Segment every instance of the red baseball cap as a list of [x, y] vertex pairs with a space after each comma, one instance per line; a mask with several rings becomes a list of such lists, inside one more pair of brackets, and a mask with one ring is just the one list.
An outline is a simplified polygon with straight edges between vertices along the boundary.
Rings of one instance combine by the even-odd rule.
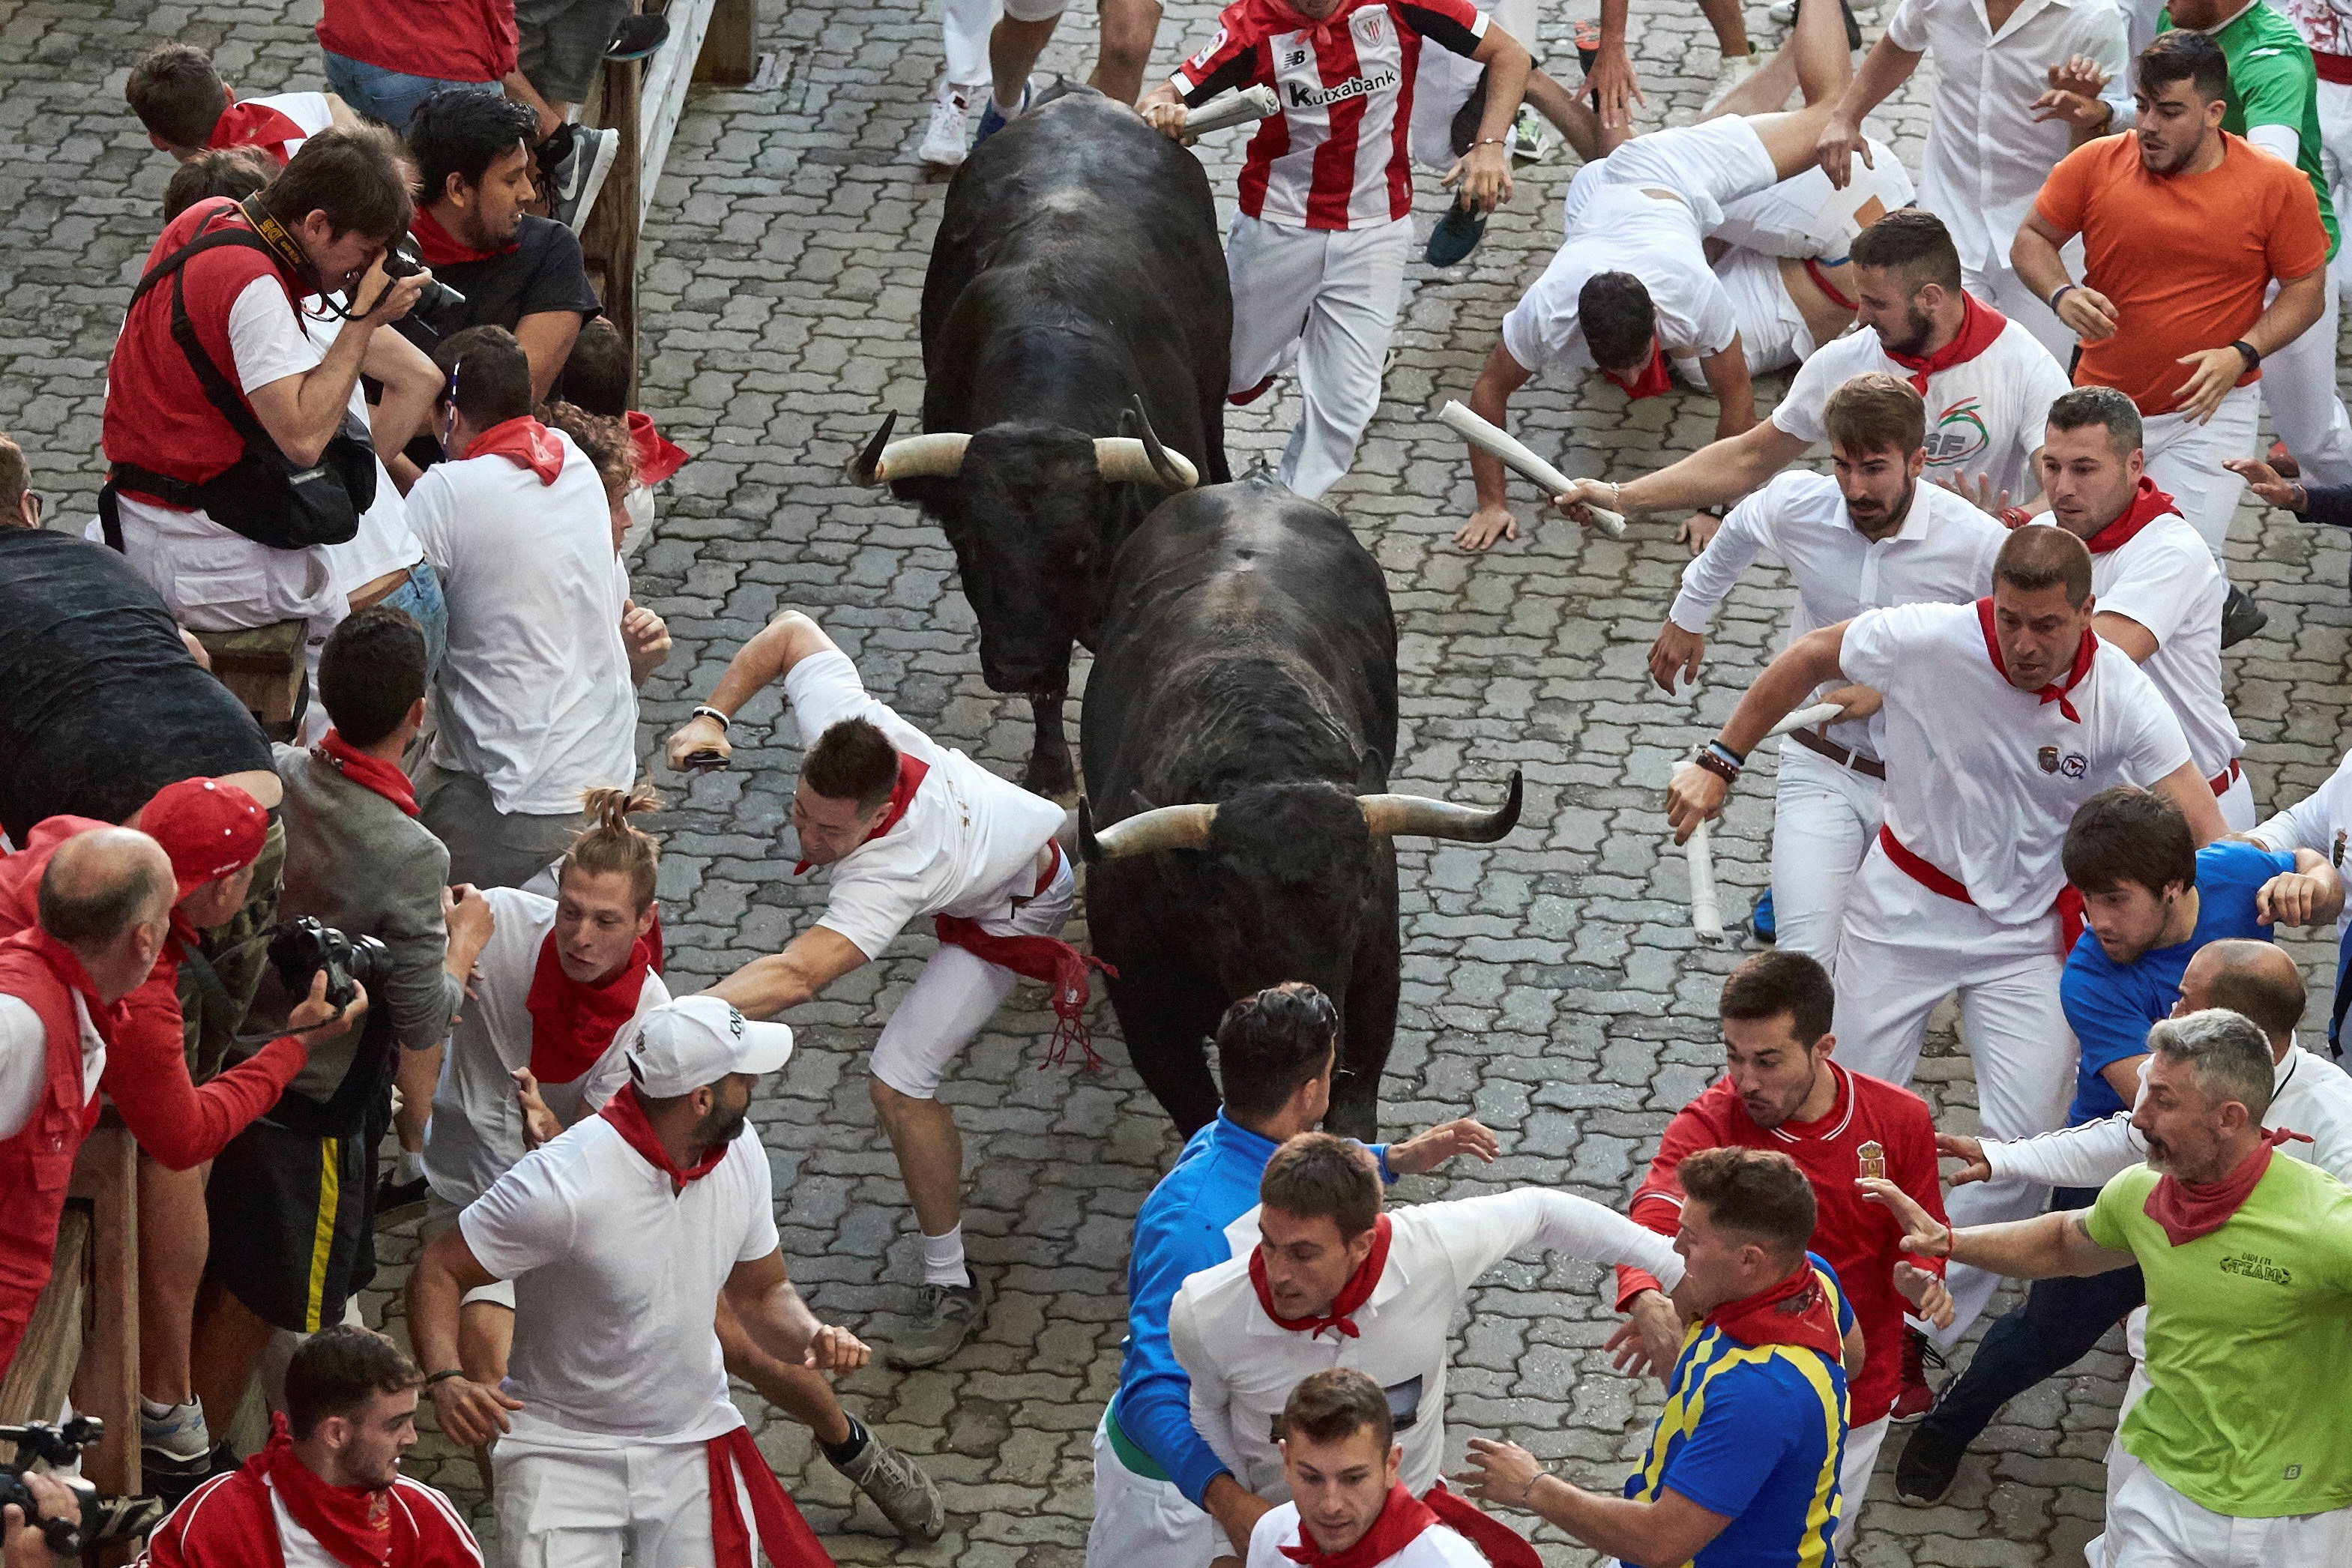
[[240, 870], [257, 860], [265, 846], [268, 825], [267, 814], [251, 795], [239, 786], [209, 777], [177, 781], [157, 792], [140, 814], [140, 827], [163, 847], [173, 865], [179, 898], [209, 881]]

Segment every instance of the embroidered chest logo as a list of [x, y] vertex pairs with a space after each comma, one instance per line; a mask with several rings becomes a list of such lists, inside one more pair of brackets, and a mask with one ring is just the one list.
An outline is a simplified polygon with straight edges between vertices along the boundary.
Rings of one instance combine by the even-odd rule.
[[1368, 42], [1378, 43], [1381, 41], [1385, 31], [1386, 22], [1385, 13], [1378, 9], [1369, 9], [1356, 16], [1351, 25], [1360, 37]]
[[1969, 396], [1955, 403], [1939, 413], [1925, 441], [1927, 461], [1932, 465], [1946, 465], [1967, 460], [1985, 452], [1990, 445], [1989, 432], [1979, 411], [1979, 400]]
[[2039, 748], [2036, 760], [2041, 770], [2046, 773], [2074, 779], [2082, 779], [2087, 772], [2088, 759], [2084, 753], [2070, 752], [2062, 753], [2061, 749], [2053, 744]]
[[1887, 1174], [1884, 1146], [1875, 1140], [1864, 1142], [1856, 1150], [1859, 1176], [1866, 1178], [1885, 1179]]
[[2241, 1278], [2259, 1279], [2280, 1286], [2292, 1286], [2292, 1270], [2263, 1255], [2239, 1254], [2222, 1258], [2218, 1266], [2222, 1272]]

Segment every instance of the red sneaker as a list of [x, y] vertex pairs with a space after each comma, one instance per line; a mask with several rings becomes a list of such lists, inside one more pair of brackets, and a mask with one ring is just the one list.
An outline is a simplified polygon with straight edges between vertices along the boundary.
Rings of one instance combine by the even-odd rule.
[[2273, 440], [2265, 457], [2266, 463], [2282, 478], [2292, 480], [2300, 478], [2300, 466], [2283, 440]]
[[1235, 406], [1245, 406], [1262, 397], [1273, 385], [1276, 378], [1276, 373], [1268, 374], [1253, 386], [1239, 392], [1228, 393], [1227, 399], [1229, 405]]
[[1924, 1415], [1936, 1403], [1936, 1391], [1927, 1383], [1927, 1370], [1930, 1365], [1940, 1370], [1947, 1365], [1945, 1358], [1916, 1329], [1906, 1329], [1903, 1346], [1901, 1379], [1888, 1419], [1896, 1424], [1908, 1424]]

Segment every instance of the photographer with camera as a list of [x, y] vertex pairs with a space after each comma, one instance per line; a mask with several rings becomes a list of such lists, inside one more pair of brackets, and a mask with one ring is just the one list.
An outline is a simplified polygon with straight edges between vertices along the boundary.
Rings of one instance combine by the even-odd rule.
[[47, 1521], [78, 1521], [80, 1504], [73, 1489], [55, 1476], [36, 1472], [17, 1478], [31, 1498], [34, 1513], [28, 1517], [23, 1505], [12, 1501], [0, 1510], [0, 1568], [47, 1568], [73, 1561], [51, 1552], [43, 1527]]
[[[399, 377], [407, 345], [379, 331], [411, 308], [430, 275], [387, 279], [380, 264], [388, 242], [405, 229], [412, 209], [397, 142], [381, 129], [332, 127], [308, 140], [269, 187], [240, 204], [225, 198], [198, 202], [166, 227], [152, 251], [109, 365], [102, 435], [110, 473], [100, 500], [101, 533], [156, 588], [182, 623], [202, 632], [278, 628], [270, 650], [288, 661], [302, 659], [347, 610], [323, 547], [352, 539], [374, 496], [377, 463], [350, 404], [360, 375]], [[323, 347], [303, 315], [305, 300], [341, 293], [354, 301], [340, 331]]]
[[202, 1405], [224, 1421], [233, 1412], [274, 1329], [310, 1333], [341, 1320], [347, 1298], [373, 1277], [376, 1150], [391, 1122], [390, 1086], [409, 1060], [428, 1065], [463, 1001], [465, 981], [494, 929], [490, 910], [475, 889], [447, 886], [447, 851], [416, 819], [414, 795], [397, 761], [423, 721], [426, 654], [420, 629], [402, 612], [381, 607], [360, 612], [337, 627], [320, 656], [320, 698], [334, 726], [316, 750], [277, 747], [288, 855], [279, 924], [269, 952], [276, 973], [256, 1011], [269, 1015], [317, 983], [334, 999], [348, 978], [375, 998], [364, 1024], [314, 1043], [307, 1065], [271, 1108], [222, 1150], [206, 1195], [212, 1244], [195, 1322], [194, 1376]]

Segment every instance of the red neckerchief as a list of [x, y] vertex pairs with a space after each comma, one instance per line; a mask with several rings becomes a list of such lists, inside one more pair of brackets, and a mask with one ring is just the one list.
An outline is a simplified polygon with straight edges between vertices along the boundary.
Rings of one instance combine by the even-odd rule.
[[1618, 372], [1602, 370], [1604, 379], [1624, 391], [1630, 399], [1636, 400], [1665, 395], [1672, 385], [1665, 357], [1654, 335], [1651, 344], [1651, 357], [1631, 379]]
[[311, 754], [316, 760], [341, 772], [348, 780], [382, 796], [412, 818], [420, 815], [412, 782], [397, 765], [364, 752], [343, 739], [332, 727]]
[[281, 167], [289, 161], [283, 143], [305, 140], [309, 134], [299, 123], [277, 109], [257, 102], [243, 101], [230, 103], [216, 121], [206, 144], [212, 150], [251, 145], [267, 153]]
[[295, 1522], [345, 1568], [387, 1568], [394, 1546], [394, 1525], [389, 1489], [333, 1486], [309, 1469], [294, 1452], [284, 1414], [271, 1416], [271, 1436], [266, 1447], [247, 1461], [247, 1468], [267, 1479], [273, 1493]]
[[2165, 515], [2179, 514], [2174, 498], [2158, 488], [2152, 479], [2143, 476], [2125, 510], [2084, 541], [2087, 550], [2095, 556], [2113, 552], [2126, 543], [2147, 525]]
[[646, 976], [652, 971], [653, 952], [646, 938], [638, 938], [620, 969], [601, 985], [570, 980], [562, 967], [555, 933], [551, 929], [541, 946], [525, 1005], [531, 1022], [530, 1072], [542, 1083], [568, 1083], [588, 1071], [611, 1046], [615, 1035], [635, 1012]]
[[1542, 1561], [1533, 1545], [1512, 1526], [1485, 1512], [1462, 1495], [1450, 1491], [1441, 1478], [1421, 1499], [1438, 1522], [1463, 1536], [1486, 1559], [1490, 1568], [1543, 1568]]
[[410, 231], [417, 243], [419, 257], [428, 268], [436, 268], [487, 259], [516, 252], [520, 246], [520, 237], [492, 249], [476, 249], [458, 240], [434, 218], [427, 208], [419, 205], [412, 214]]
[[[929, 770], [928, 764], [903, 752], [898, 754], [898, 771], [887, 807], [875, 826], [860, 842], [860, 847], [885, 835], [904, 817]], [[814, 863], [803, 859], [795, 863], [794, 875], [805, 874]]]
[[1283, 1330], [1314, 1336], [1328, 1327], [1345, 1338], [1360, 1337], [1360, 1331], [1351, 1316], [1369, 1300], [1385, 1268], [1391, 1235], [1390, 1217], [1382, 1213], [1375, 1221], [1373, 1245], [1366, 1258], [1347, 1281], [1324, 1316], [1286, 1320], [1276, 1310], [1270, 1294], [1262, 1247], [1252, 1247], [1248, 1271], [1258, 1300], [1268, 1318]]
[[677, 1165], [652, 1128], [633, 1083], [625, 1084], [605, 1102], [599, 1114], [614, 1125], [626, 1143], [657, 1170], [667, 1175], [677, 1188], [706, 1176], [722, 1162], [730, 1145], [723, 1143], [709, 1147], [694, 1166], [682, 1168]]
[[1401, 1552], [1423, 1531], [1438, 1522], [1435, 1513], [1400, 1482], [1391, 1486], [1381, 1513], [1357, 1542], [1340, 1552], [1326, 1553], [1316, 1542], [1302, 1519], [1297, 1545], [1279, 1545], [1281, 1555], [1305, 1568], [1372, 1568]]
[[535, 474], [543, 487], [553, 485], [564, 464], [563, 447], [559, 437], [532, 416], [523, 416], [501, 422], [478, 434], [467, 450], [467, 458], [493, 456], [503, 457]]
[[[2082, 636], [2070, 670], [2063, 682], [2043, 685], [2033, 692], [2043, 705], [2056, 700], [2065, 720], [2080, 723], [2081, 716], [2069, 700], [2072, 690], [2091, 672], [2096, 651], [2096, 636], [2086, 626]], [[1987, 649], [1993, 667], [2007, 679], [2009, 672], [1994, 631], [1994, 602], [1990, 595], [1976, 602]]]
[[635, 409], [625, 412], [625, 420], [631, 440], [635, 479], [649, 487], [671, 477], [690, 458], [685, 450], [660, 435], [650, 416]]
[[2275, 1147], [2290, 1141], [2313, 1142], [2307, 1135], [2281, 1129], [2264, 1131], [2263, 1142], [2226, 1177], [2215, 1183], [2186, 1183], [2168, 1173], [2160, 1178], [2144, 1203], [2144, 1213], [2162, 1227], [2170, 1245], [2178, 1248], [2219, 1229], [2237, 1212], [2269, 1169]]
[[1783, 1344], [1812, 1349], [1835, 1361], [1841, 1356], [1843, 1345], [1834, 1310], [1809, 1258], [1783, 1279], [1763, 1290], [1717, 1307], [1706, 1315], [1705, 1326], [1720, 1330], [1726, 1336], [1749, 1347]]
[[1909, 383], [1925, 396], [1930, 375], [1974, 359], [1991, 345], [2007, 325], [2007, 318], [1992, 307], [1983, 304], [1963, 292], [1964, 315], [1958, 332], [1945, 347], [1923, 357], [1908, 354], [1880, 345], [1888, 359], [1910, 371]]

